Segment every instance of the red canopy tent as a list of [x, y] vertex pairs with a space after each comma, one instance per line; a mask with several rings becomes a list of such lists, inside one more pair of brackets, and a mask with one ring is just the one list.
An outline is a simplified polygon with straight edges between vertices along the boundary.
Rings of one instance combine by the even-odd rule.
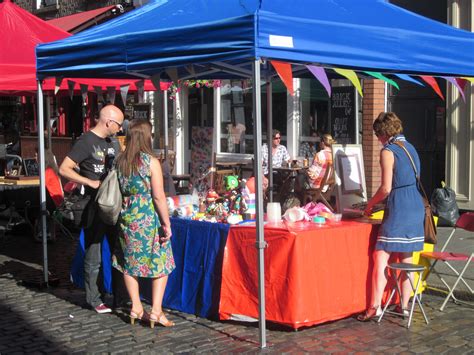
[[[2, 40], [0, 42], [0, 94], [7, 95], [16, 95], [35, 94], [37, 90], [36, 73], [36, 63], [35, 48], [37, 44], [53, 41], [68, 37], [72, 35], [46, 22], [16, 5], [9, 0], [4, 0], [0, 5], [0, 32]], [[140, 80], [112, 80], [90, 79], [73, 79], [77, 84], [87, 84], [91, 86], [100, 86], [104, 89], [111, 86], [118, 88], [122, 85], [130, 84], [129, 90], [133, 91], [137, 89], [133, 82]], [[55, 84], [55, 79], [47, 79], [43, 85], [44, 90], [54, 90]], [[145, 80], [144, 91], [152, 91], [156, 90], [151, 81]], [[60, 89], [67, 90], [67, 79], [63, 81]]]

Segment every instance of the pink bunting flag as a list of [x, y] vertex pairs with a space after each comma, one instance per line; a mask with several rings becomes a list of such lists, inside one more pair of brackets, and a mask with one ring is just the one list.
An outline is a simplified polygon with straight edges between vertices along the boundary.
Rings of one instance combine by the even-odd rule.
[[464, 92], [466, 85], [468, 81], [466, 79], [460, 78], [455, 78], [456, 81], [461, 88], [463, 92]]
[[441, 91], [435, 78], [431, 76], [420, 76], [422, 79], [424, 81], [430, 85], [437, 94], [443, 101], [445, 100], [443, 95]]
[[323, 86], [326, 90], [328, 94], [329, 97], [331, 97], [331, 86], [329, 80], [325, 71], [324, 68], [311, 65], [306, 65], [307, 68]]
[[455, 78], [451, 77], [442, 77], [456, 87], [461, 95], [464, 102], [466, 102], [465, 97], [464, 91], [463, 90], [459, 84], [456, 80]]
[[273, 66], [281, 79], [287, 88], [288, 92], [289, 90], [290, 95], [294, 96], [293, 81], [292, 70], [291, 65], [292, 64], [283, 62], [275, 61], [271, 61], [272, 66]]

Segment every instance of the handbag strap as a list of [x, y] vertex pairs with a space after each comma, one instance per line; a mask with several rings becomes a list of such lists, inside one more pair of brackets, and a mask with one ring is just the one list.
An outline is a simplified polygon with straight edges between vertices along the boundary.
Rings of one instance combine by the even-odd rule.
[[395, 144], [404, 150], [410, 161], [414, 171], [419, 188], [424, 198], [428, 201], [429, 201], [426, 193], [422, 184], [418, 173], [416, 168], [415, 164], [411, 155], [406, 148], [401, 142], [397, 141], [392, 144]]

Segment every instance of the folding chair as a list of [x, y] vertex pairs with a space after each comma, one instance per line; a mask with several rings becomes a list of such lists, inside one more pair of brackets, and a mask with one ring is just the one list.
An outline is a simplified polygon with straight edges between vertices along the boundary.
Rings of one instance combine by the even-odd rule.
[[[470, 232], [474, 232], [474, 212], [465, 212], [458, 220], [447, 240], [439, 252], [422, 252], [420, 256], [434, 260], [429, 269], [425, 278], [426, 281], [431, 273], [435, 273], [448, 289], [448, 294], [443, 303], [439, 311], [443, 311], [449, 299], [452, 297], [455, 303], [464, 303], [472, 305], [472, 303], [460, 301], [453, 294], [459, 282], [462, 282], [473, 295], [474, 291], [463, 277], [464, 274], [470, 264], [474, 259], [474, 251], [471, 251], [470, 255], [463, 253], [457, 253], [446, 251], [448, 245], [458, 229], [462, 229]], [[442, 261], [457, 276], [456, 280], [451, 287], [436, 270], [435, 267], [438, 261]], [[462, 262], [463, 267], [459, 273], [449, 262]]]
[[332, 164], [328, 164], [325, 174], [322, 180], [319, 188], [313, 188], [307, 189], [303, 191], [303, 199], [302, 203], [305, 204], [309, 202], [317, 202], [321, 201], [325, 205], [332, 211], [334, 210], [329, 201], [333, 190], [335, 186], [335, 182], [334, 169]]

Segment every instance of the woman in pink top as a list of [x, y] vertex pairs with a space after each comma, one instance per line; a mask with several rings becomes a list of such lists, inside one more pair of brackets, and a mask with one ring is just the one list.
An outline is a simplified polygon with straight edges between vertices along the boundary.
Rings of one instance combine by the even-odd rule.
[[330, 134], [323, 134], [320, 144], [320, 150], [314, 157], [312, 164], [309, 168], [307, 172], [308, 176], [308, 182], [311, 188], [319, 188], [322, 180], [326, 172], [328, 165], [332, 164], [332, 144], [337, 143]]

